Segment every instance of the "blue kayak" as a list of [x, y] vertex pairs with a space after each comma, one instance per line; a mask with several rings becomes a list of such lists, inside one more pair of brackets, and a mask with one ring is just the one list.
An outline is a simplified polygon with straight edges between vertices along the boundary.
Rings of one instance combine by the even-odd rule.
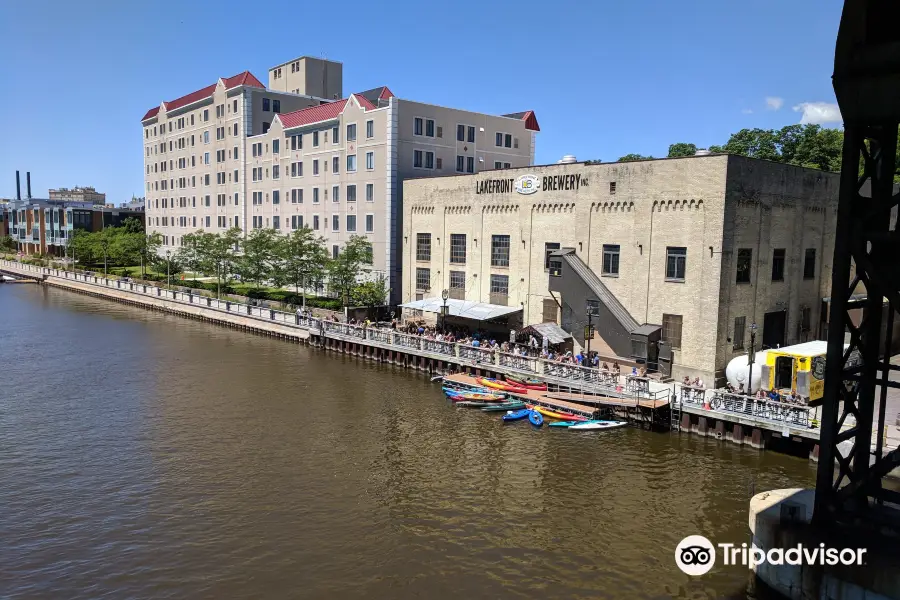
[[569, 427], [579, 423], [587, 422], [589, 421], [555, 421], [548, 423], [548, 426], [553, 427]]
[[529, 420], [534, 426], [539, 427], [543, 425], [544, 420], [542, 415], [538, 411], [530, 411], [528, 416]]
[[532, 411], [528, 409], [521, 409], [519, 410], [509, 411], [501, 417], [505, 421], [513, 421], [528, 418]]

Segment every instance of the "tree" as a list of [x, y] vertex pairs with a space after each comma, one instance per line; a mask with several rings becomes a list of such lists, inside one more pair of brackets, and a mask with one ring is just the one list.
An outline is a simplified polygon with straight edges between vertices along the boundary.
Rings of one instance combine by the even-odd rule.
[[0, 251], [8, 252], [12, 252], [16, 250], [17, 245], [15, 239], [11, 236], [7, 235], [7, 236], [0, 237]]
[[378, 274], [374, 280], [363, 282], [355, 286], [352, 296], [353, 300], [357, 305], [371, 307], [384, 305], [387, 299], [388, 291], [386, 280], [383, 274]]
[[697, 145], [690, 143], [676, 143], [670, 145], [668, 151], [668, 158], [694, 156], [697, 151]]
[[298, 294], [302, 286], [304, 303], [307, 284], [313, 282], [318, 282], [323, 279], [328, 261], [328, 255], [324, 240], [307, 227], [303, 227], [293, 231], [289, 234], [278, 239], [276, 250], [277, 259], [274, 278], [279, 284], [284, 283], [293, 285]]
[[779, 151], [777, 133], [773, 130], [756, 129], [743, 129], [736, 133], [731, 135], [724, 147], [724, 152], [755, 158], [781, 162], [781, 156]]
[[243, 252], [237, 263], [237, 271], [244, 280], [255, 283], [257, 288], [261, 287], [263, 281], [270, 279], [275, 269], [276, 255], [276, 250], [278, 243], [278, 233], [273, 229], [254, 229], [243, 242], [242, 247]]
[[143, 279], [146, 275], [146, 265], [150, 263], [153, 257], [157, 257], [159, 249], [162, 245], [162, 235], [158, 232], [154, 232], [148, 235], [146, 234], [141, 234], [139, 245], [139, 256], [141, 264], [141, 275]]
[[84, 265], [96, 263], [98, 259], [98, 256], [102, 256], [97, 244], [97, 238], [95, 234], [86, 231], [82, 229], [75, 229], [72, 236], [71, 241], [73, 256], [73, 261], [79, 261]]
[[184, 235], [182, 240], [182, 244], [176, 252], [176, 259], [188, 269], [191, 271], [194, 279], [196, 279], [196, 273], [203, 269], [203, 258], [200, 252], [200, 241], [204, 233], [202, 229], [193, 233]]
[[358, 279], [363, 272], [367, 271], [372, 263], [372, 247], [368, 239], [362, 236], [353, 235], [349, 239], [336, 259], [331, 260], [328, 266], [329, 285], [332, 290], [340, 293], [344, 306], [348, 305], [352, 291], [356, 284]]
[[241, 237], [241, 232], [239, 228], [234, 227], [221, 234], [203, 233], [198, 236], [196, 243], [202, 271], [211, 274], [215, 274], [217, 282], [217, 298], [221, 293], [221, 285], [229, 280], [238, 259], [237, 252]]
[[655, 158], [652, 156], [645, 156], [638, 154], [633, 153], [625, 155], [619, 158], [617, 162], [627, 162], [645, 160], [649, 160]]
[[122, 221], [121, 226], [126, 233], [143, 233], [145, 229], [143, 223], [138, 219], [133, 217], [129, 217]]

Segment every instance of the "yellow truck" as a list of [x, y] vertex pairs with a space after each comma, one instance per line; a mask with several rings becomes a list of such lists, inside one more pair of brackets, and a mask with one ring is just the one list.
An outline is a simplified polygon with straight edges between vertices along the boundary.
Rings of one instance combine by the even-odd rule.
[[791, 392], [803, 398], [808, 404], [815, 406], [822, 403], [824, 388], [825, 366], [827, 347], [827, 341], [811, 341], [795, 345], [766, 350], [765, 364], [762, 366], [760, 386], [765, 390], [775, 390], [783, 394]]

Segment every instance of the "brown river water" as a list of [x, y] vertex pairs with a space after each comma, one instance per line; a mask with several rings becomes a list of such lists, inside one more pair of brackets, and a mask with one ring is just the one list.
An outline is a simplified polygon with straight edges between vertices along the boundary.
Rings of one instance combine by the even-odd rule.
[[675, 567], [674, 548], [685, 535], [702, 534], [716, 542], [748, 542], [747, 507], [752, 490], [812, 485], [815, 468], [805, 459], [752, 450], [693, 436], [628, 429], [576, 433], [519, 423], [504, 425], [497, 414], [451, 407], [424, 375], [210, 325], [34, 285], [0, 285], [0, 597], [5, 598], [670, 598], [750, 598], [747, 569], [717, 565], [706, 577], [690, 578]]

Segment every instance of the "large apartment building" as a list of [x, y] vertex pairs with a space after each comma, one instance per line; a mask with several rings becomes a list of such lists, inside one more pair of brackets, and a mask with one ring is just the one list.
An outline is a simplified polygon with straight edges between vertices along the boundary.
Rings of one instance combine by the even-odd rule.
[[80, 203], [87, 203], [100, 205], [104, 205], [106, 201], [106, 194], [99, 192], [93, 187], [85, 186], [86, 187], [77, 186], [73, 188], [61, 188], [49, 190], [49, 200], [58, 201]]
[[333, 256], [352, 235], [368, 236], [373, 248], [373, 271], [387, 276], [394, 299], [400, 295], [400, 248], [402, 181], [410, 178], [520, 167], [533, 163], [537, 121], [532, 111], [495, 116], [399, 99], [385, 86], [333, 100], [341, 92], [341, 64], [304, 57], [269, 69], [269, 89], [248, 72], [225, 80], [149, 111], [144, 119], [147, 230], [161, 232], [166, 249], [177, 249], [184, 235], [199, 229], [216, 232], [236, 226], [246, 231], [268, 227], [286, 233], [306, 225], [324, 237]]

